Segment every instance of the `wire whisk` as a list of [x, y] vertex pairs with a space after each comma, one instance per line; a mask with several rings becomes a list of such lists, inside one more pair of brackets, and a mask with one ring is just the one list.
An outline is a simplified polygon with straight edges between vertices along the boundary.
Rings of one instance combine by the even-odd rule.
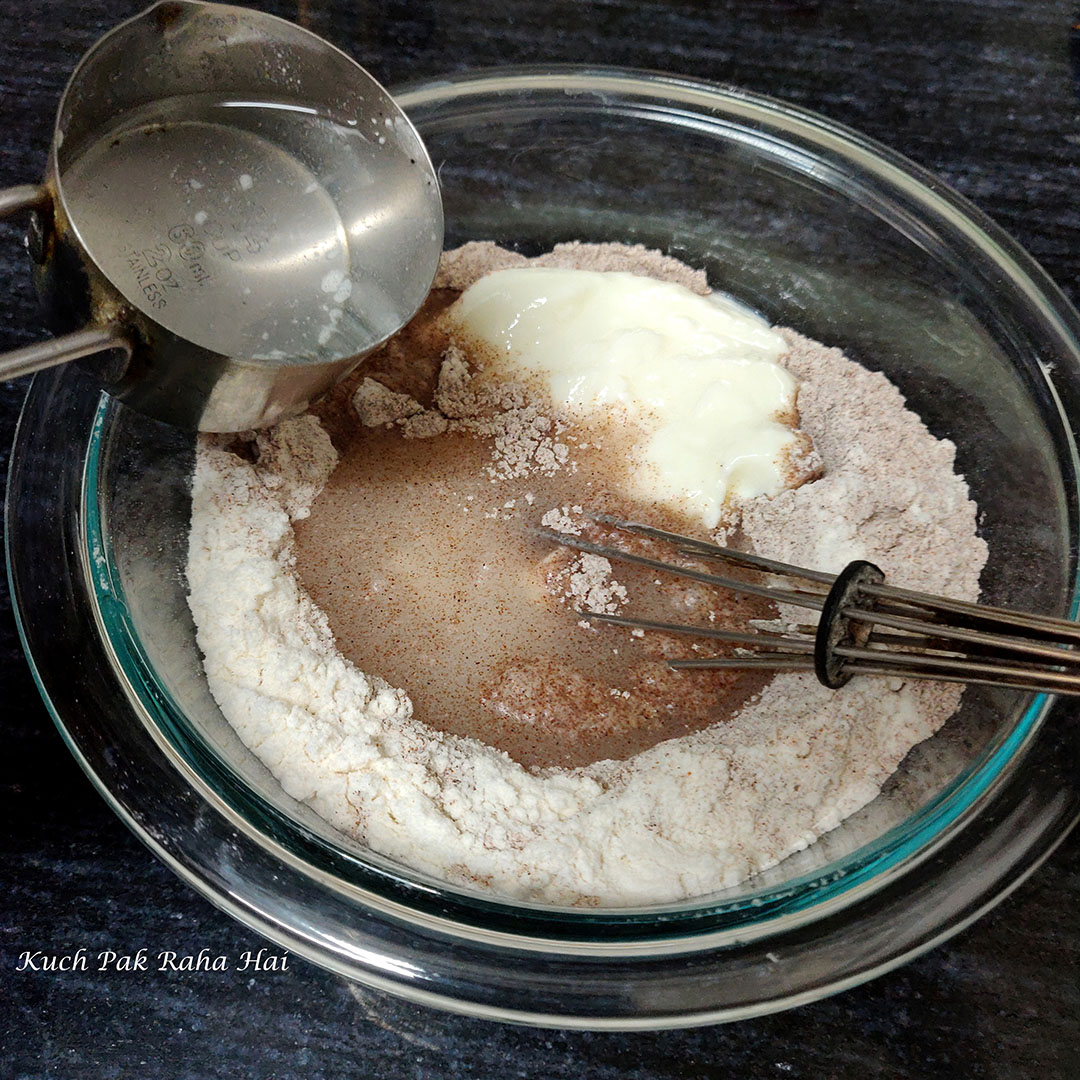
[[679, 554], [696, 560], [711, 560], [785, 580], [779, 585], [746, 581], [656, 559], [549, 529], [537, 529], [535, 535], [572, 549], [649, 568], [784, 605], [793, 605], [819, 613], [816, 623], [788, 625], [784, 632], [757, 630], [740, 631], [663, 622], [583, 609], [578, 617], [622, 627], [703, 637], [736, 646], [735, 655], [668, 660], [674, 669], [762, 669], [776, 671], [813, 671], [822, 684], [836, 690], [855, 676], [881, 676], [1012, 687], [1018, 689], [1080, 696], [1080, 625], [1067, 620], [942, 597], [886, 584], [884, 571], [869, 561], [853, 561], [837, 575], [811, 570], [633, 522], [597, 514], [592, 519], [623, 532], [671, 543]]

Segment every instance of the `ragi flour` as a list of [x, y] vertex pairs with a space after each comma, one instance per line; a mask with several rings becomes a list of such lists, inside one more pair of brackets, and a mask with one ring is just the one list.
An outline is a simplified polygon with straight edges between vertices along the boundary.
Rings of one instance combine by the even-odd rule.
[[[579, 768], [527, 769], [493, 747], [419, 723], [406, 693], [343, 658], [328, 622], [297, 580], [294, 524], [305, 519], [339, 459], [320, 419], [308, 414], [254, 437], [253, 452], [237, 453], [220, 437], [200, 437], [196, 463], [188, 567], [191, 604], [210, 689], [239, 736], [294, 798], [307, 803], [332, 825], [384, 855], [458, 884], [486, 887], [499, 895], [561, 904], [628, 905], [676, 901], [730, 886], [806, 846], [873, 798], [910, 748], [936, 731], [960, 703], [961, 688], [944, 684], [857, 679], [838, 692], [825, 689], [809, 674], [779, 674], [725, 723], [661, 743], [624, 761], [602, 761]], [[783, 362], [799, 380], [800, 423], [821, 457], [823, 477], [772, 498], [752, 500], [728, 523], [754, 551], [831, 572], [855, 558], [873, 559], [894, 583], [975, 600], [986, 553], [964, 481], [953, 473], [954, 447], [930, 434], [888, 380], [789, 330], [790, 351]], [[654, 252], [614, 245], [564, 245], [537, 261], [544, 265], [633, 270], [705, 291], [704, 276]], [[439, 437], [446, 417], [396, 401], [369, 387], [356, 406], [372, 422], [412, 424], [406, 435]], [[483, 244], [444, 255], [437, 286], [463, 288], [489, 269], [521, 263], [522, 257]], [[604, 602], [622, 603], [604, 567], [591, 567], [572, 589], [605, 588]], [[573, 527], [573, 515], [537, 505], [536, 514]], [[559, 443], [538, 427], [544, 465]], [[504, 453], [496, 468], [516, 476]]]

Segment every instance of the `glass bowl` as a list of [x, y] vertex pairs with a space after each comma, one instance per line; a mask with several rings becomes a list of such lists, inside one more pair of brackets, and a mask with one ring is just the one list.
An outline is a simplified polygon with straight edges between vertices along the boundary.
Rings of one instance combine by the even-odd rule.
[[[1051, 851], [1080, 813], [1079, 737], [1066, 709], [1044, 696], [974, 688], [942, 732], [913, 750], [876, 800], [804, 851], [735, 888], [671, 906], [571, 909], [513, 902], [448, 886], [363, 849], [291, 799], [233, 733], [208, 692], [185, 599], [184, 577], [193, 437], [118, 406], [71, 366], [38, 376], [30, 390], [13, 449], [7, 514], [9, 572], [24, 644], [43, 694], [72, 751], [116, 811], [159, 857], [219, 906], [280, 945], [350, 978], [428, 1004], [493, 1018], [566, 1027], [647, 1028], [728, 1020], [795, 1005], [871, 978], [955, 932], [1003, 896]], [[649, 73], [571, 68], [482, 71], [396, 91], [426, 142], [444, 187], [448, 246], [485, 238], [533, 254], [566, 240], [641, 242], [707, 269], [713, 287], [888, 374], [936, 435], [954, 440], [992, 554], [983, 578], [984, 599], [1070, 617], [1076, 612], [1077, 457], [1066, 416], [1080, 411], [1080, 320], [1031, 259], [967, 202], [898, 155], [808, 112], [737, 90]]]

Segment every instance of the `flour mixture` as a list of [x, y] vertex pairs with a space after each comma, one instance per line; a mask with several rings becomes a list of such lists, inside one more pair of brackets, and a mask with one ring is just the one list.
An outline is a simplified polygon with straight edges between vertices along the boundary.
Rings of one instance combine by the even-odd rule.
[[[564, 245], [528, 265], [524, 258], [483, 243], [445, 254], [432, 296], [413, 324], [306, 415], [248, 439], [201, 438], [197, 457], [188, 570], [191, 603], [211, 691], [240, 736], [293, 796], [372, 849], [444, 879], [502, 895], [564, 904], [625, 905], [680, 900], [733, 884], [799, 850], [870, 800], [911, 747], [934, 732], [957, 707], [961, 690], [950, 685], [856, 680], [834, 693], [808, 675], [670, 671], [666, 658], [721, 648], [590, 625], [575, 614], [581, 607], [720, 627], [778, 615], [764, 604], [531, 540], [530, 525], [606, 540], [589, 510], [623, 514], [686, 533], [720, 538], [783, 560], [835, 571], [854, 558], [873, 559], [898, 584], [975, 599], [986, 552], [950, 443], [934, 439], [886, 379], [791, 331], [775, 331], [708, 293], [703, 276], [655, 252], [615, 245]], [[655, 377], [654, 356], [665, 356], [666, 382]]]

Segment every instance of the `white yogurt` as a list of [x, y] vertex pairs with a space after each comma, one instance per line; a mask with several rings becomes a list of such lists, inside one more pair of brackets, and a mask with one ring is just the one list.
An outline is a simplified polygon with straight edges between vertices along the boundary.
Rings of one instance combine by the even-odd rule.
[[793, 445], [795, 433], [777, 417], [793, 414], [797, 381], [776, 362], [788, 347], [761, 317], [720, 296], [702, 297], [681, 286], [627, 273], [532, 267], [492, 272], [467, 289], [449, 311], [451, 321], [460, 331], [493, 347], [513, 371], [543, 379], [557, 408], [581, 416], [620, 404], [648, 434], [638, 449], [633, 494], [640, 499], [667, 503], [698, 517], [708, 529], [719, 524], [725, 501], [779, 493], [786, 485], [784, 451]]

